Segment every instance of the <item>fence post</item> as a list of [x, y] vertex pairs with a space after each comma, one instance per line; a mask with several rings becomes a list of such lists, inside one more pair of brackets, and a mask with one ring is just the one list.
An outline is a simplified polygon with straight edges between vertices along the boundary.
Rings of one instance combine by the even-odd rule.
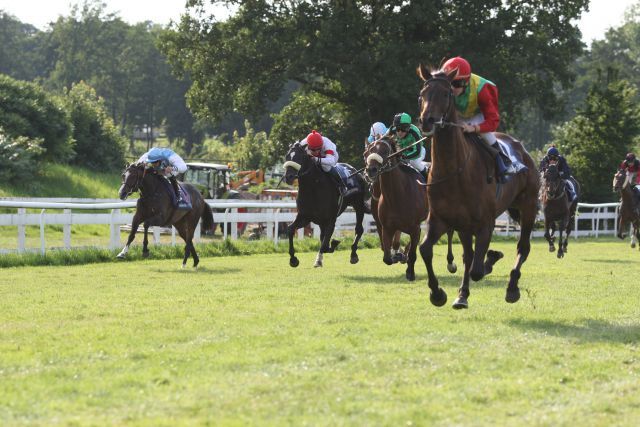
[[42, 209], [40, 215], [40, 231], [41, 251], [41, 255], [45, 254], [46, 243], [45, 242], [45, 231], [44, 227], [45, 223], [45, 216], [44, 216], [46, 209]]
[[63, 212], [65, 215], [65, 222], [63, 225], [63, 240], [65, 249], [70, 249], [71, 245], [71, 226], [72, 222], [71, 213], [71, 209], [64, 209]]
[[19, 223], [18, 227], [18, 244], [17, 248], [19, 254], [25, 251], [26, 241], [26, 227], [24, 224], [26, 221], [26, 208], [18, 208], [17, 212], [18, 212]]
[[110, 249], [117, 249], [120, 245], [120, 231], [119, 224], [117, 224], [115, 220], [116, 216], [120, 214], [120, 209], [111, 209], [110, 226]]

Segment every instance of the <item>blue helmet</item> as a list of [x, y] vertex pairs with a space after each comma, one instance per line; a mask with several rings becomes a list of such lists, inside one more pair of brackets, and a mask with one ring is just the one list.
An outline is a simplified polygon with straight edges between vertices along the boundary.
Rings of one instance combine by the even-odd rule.
[[547, 150], [547, 156], [559, 156], [559, 151], [554, 145]]
[[148, 153], [147, 158], [147, 162], [152, 163], [165, 159], [165, 155], [164, 151], [165, 149], [157, 147], [153, 147]]

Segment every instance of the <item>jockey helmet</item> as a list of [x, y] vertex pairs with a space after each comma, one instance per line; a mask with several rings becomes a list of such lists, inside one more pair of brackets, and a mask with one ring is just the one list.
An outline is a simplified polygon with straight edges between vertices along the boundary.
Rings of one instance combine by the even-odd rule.
[[455, 70], [457, 72], [453, 80], [462, 80], [467, 81], [470, 79], [471, 71], [471, 67], [468, 61], [461, 57], [454, 57], [446, 61], [441, 70], [448, 74]]
[[411, 123], [411, 117], [409, 114], [402, 112], [404, 113], [399, 113], [395, 115], [393, 121], [393, 125], [397, 128], [403, 129], [407, 129], [410, 127]]
[[153, 147], [148, 153], [147, 158], [147, 162], [150, 163], [154, 163], [156, 162], [164, 159], [162, 151], [162, 149], [157, 147]]
[[319, 150], [323, 145], [323, 139], [321, 134], [315, 130], [311, 130], [313, 131], [307, 136], [307, 145], [310, 150]]
[[371, 126], [370, 135], [370, 136], [375, 137], [385, 135], [387, 132], [387, 128], [384, 124], [380, 122], [376, 122]]
[[555, 147], [553, 146], [548, 149], [546, 154], [550, 157], [553, 156], [557, 157], [560, 154], [558, 149]]
[[625, 161], [630, 163], [634, 161], [636, 158], [635, 154], [633, 153], [628, 153], [625, 158]]

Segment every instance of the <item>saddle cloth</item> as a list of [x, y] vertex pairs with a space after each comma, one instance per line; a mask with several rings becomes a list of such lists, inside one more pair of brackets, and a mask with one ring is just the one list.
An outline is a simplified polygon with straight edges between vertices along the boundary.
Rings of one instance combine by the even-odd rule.
[[[174, 206], [177, 205], [177, 201], [176, 196], [171, 183], [168, 179], [163, 179], [163, 184], [166, 190], [170, 196]], [[178, 182], [178, 187], [181, 194], [183, 200], [189, 204], [191, 204], [191, 197], [188, 192], [184, 188], [182, 183]]]
[[[410, 164], [408, 163], [404, 162], [400, 163], [400, 168], [404, 170], [405, 172], [414, 174], [416, 178], [417, 179], [421, 182], [425, 183], [426, 182], [422, 174]], [[427, 169], [427, 173], [429, 172], [431, 164], [430, 162], [423, 162], [425, 165]]]
[[337, 163], [336, 168], [342, 180], [345, 184], [348, 190], [352, 188], [359, 188], [358, 182], [356, 178], [357, 175], [349, 176], [357, 171], [351, 165], [344, 163]]
[[512, 149], [512, 146], [504, 142], [498, 138], [498, 142], [504, 153], [511, 159], [512, 163], [515, 168], [517, 173], [526, 168], [521, 159], [518, 153]]

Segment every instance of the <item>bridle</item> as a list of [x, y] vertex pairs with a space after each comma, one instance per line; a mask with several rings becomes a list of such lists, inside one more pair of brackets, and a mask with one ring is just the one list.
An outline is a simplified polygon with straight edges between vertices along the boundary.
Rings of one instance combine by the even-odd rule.
[[[444, 128], [448, 126], [462, 128], [462, 125], [448, 120], [448, 117], [453, 108], [456, 108], [453, 104], [454, 95], [453, 94], [453, 87], [450, 82], [448, 78], [444, 77], [432, 77], [426, 80], [421, 90], [419, 97], [419, 108], [422, 112], [423, 93], [429, 88], [429, 84], [433, 82], [441, 82], [448, 86], [448, 90], [447, 105], [445, 109], [443, 114], [438, 121], [434, 121], [433, 124], [435, 127]], [[422, 121], [422, 117], [420, 117], [420, 121]]]
[[[303, 168], [301, 164], [292, 160], [288, 160], [284, 162], [283, 166], [285, 170], [289, 167], [296, 170], [296, 172], [293, 178], [298, 178], [303, 177], [308, 174], [312, 172], [314, 167], [317, 168], [317, 165], [312, 161], [312, 167], [305, 168], [307, 169], [302, 172], [299, 171]], [[289, 157], [291, 153], [301, 153], [301, 155], [307, 156], [307, 154], [302, 146], [296, 143], [297, 144], [292, 145], [288, 152], [286, 157]]]
[[389, 142], [385, 139], [378, 139], [367, 148], [365, 154], [371, 152], [375, 144], [380, 143], [384, 143], [388, 150], [388, 154], [385, 159], [376, 152], [372, 153], [367, 156], [364, 163], [368, 165], [370, 159], [378, 161], [381, 165], [378, 171], [373, 175], [375, 176], [370, 176], [368, 172], [368, 168], [365, 169], [365, 178], [370, 185], [377, 181], [379, 176], [392, 170], [398, 167], [401, 161], [392, 162], [390, 156], [395, 150]]
[[[139, 166], [138, 164], [133, 164], [128, 167], [125, 171], [125, 173], [129, 172], [130, 173], [133, 168], [136, 172], [137, 178], [135, 184], [131, 186], [131, 187], [126, 190], [128, 190], [126, 194], [127, 197], [133, 193], [133, 192], [138, 191], [143, 180], [145, 176], [147, 169], [143, 167], [143, 171], [141, 175], [138, 170], [137, 170]], [[124, 186], [125, 182], [123, 182]]]
[[550, 180], [548, 176], [548, 168], [543, 176], [545, 183], [545, 194], [547, 200], [555, 200], [560, 198], [564, 196], [565, 192], [564, 190], [565, 186], [565, 181], [557, 172], [556, 175], [557, 179]]

